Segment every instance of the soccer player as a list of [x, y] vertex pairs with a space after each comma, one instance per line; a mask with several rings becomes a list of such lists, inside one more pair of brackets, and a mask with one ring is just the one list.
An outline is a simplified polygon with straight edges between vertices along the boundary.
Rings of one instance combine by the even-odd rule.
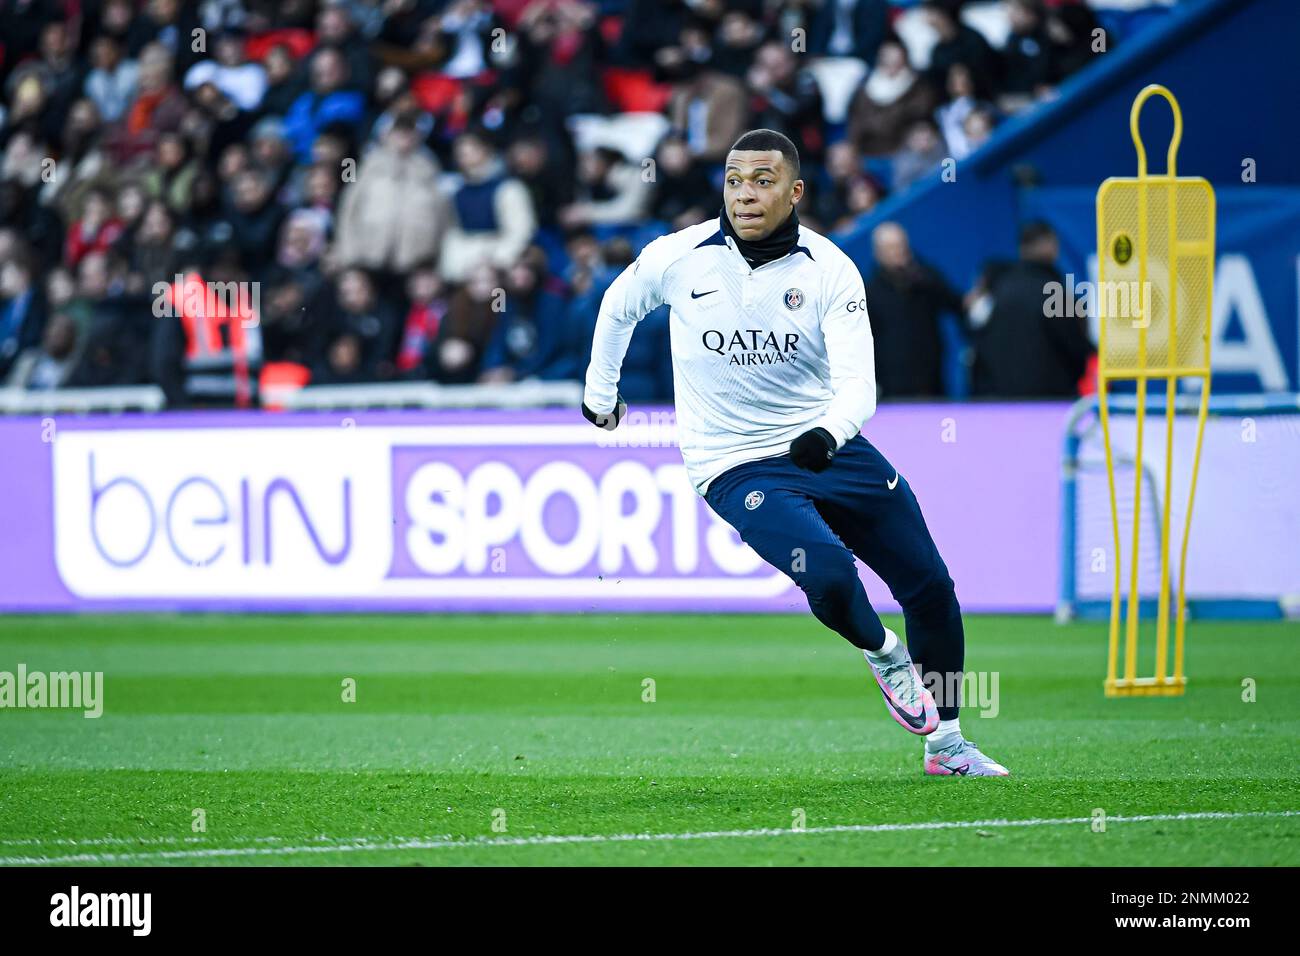
[[[636, 324], [651, 310], [668, 302], [679, 445], [695, 490], [763, 559], [790, 577], [803, 591], [816, 618], [862, 650], [894, 720], [925, 740], [924, 771], [933, 775], [1004, 776], [1009, 772], [962, 737], [958, 713], [964, 654], [963, 626], [954, 586], [907, 481], [859, 431], [875, 409], [874, 351], [862, 278], [852, 261], [829, 240], [800, 225], [795, 209], [804, 193], [797, 150], [785, 135], [763, 128], [742, 134], [727, 155], [720, 217], [657, 239], [616, 279], [604, 296], [595, 329], [582, 406], [584, 416], [599, 427], [614, 430], [627, 411], [618, 387], [621, 365]], [[855, 555], [881, 577], [903, 609], [907, 644], [883, 624], [869, 601], [854, 562]]]

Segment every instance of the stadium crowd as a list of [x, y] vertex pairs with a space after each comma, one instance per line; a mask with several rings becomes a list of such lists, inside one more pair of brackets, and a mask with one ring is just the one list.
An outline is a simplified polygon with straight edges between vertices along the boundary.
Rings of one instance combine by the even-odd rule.
[[[22, 389], [157, 383], [172, 405], [256, 402], [259, 378], [323, 384], [423, 380], [451, 383], [581, 379], [603, 290], [649, 238], [718, 215], [722, 159], [739, 132], [752, 127], [779, 128], [800, 146], [808, 189], [800, 219], [819, 231], [849, 230], [884, 198], [979, 148], [1004, 115], [1029, 107], [1090, 60], [1097, 20], [1084, 2], [1027, 0], [975, 5], [1003, 20], [1006, 40], [996, 46], [966, 21], [961, 0], [604, 0], [201, 0], [0, 0], [0, 382]], [[1025, 271], [1052, 272], [1050, 236], [1028, 230], [1025, 261], [994, 271], [963, 296], [913, 253], [901, 228], [877, 229], [869, 288], [883, 397], [939, 395], [937, 316], [953, 314], [977, 340], [982, 318], [1024, 309]], [[666, 315], [655, 313], [634, 338], [621, 387], [629, 401], [668, 400], [672, 392]], [[1034, 392], [1072, 393], [1089, 346], [1080, 332], [1064, 344], [1038, 337], [1067, 356], [1053, 380], [1033, 384]], [[975, 357], [977, 393], [1015, 394], [989, 353]], [[1004, 319], [994, 349], [1032, 348]], [[1027, 324], [1042, 324], [1031, 294]]]

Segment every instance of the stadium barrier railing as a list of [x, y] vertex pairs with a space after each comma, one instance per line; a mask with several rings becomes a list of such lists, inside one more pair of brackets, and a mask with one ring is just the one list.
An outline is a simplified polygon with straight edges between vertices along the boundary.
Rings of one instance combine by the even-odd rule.
[[291, 410], [326, 410], [356, 408], [406, 408], [451, 409], [485, 408], [518, 409], [568, 405], [577, 408], [582, 399], [583, 385], [575, 381], [525, 381], [516, 383], [444, 385], [428, 382], [309, 386], [284, 395], [283, 406]]
[[166, 398], [161, 388], [151, 385], [29, 391], [9, 388], [0, 389], [0, 415], [40, 415], [58, 413], [88, 414], [95, 412], [115, 413], [129, 411], [156, 412], [166, 407]]

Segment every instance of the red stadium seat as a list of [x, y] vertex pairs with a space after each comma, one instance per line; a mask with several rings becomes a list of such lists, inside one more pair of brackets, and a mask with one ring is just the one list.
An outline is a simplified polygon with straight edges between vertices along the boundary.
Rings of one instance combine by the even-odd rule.
[[311, 375], [310, 370], [305, 366], [290, 362], [270, 362], [262, 367], [259, 378], [259, 392], [262, 408], [279, 411], [284, 410], [284, 397], [289, 393], [295, 392], [310, 383]]
[[312, 31], [299, 28], [292, 28], [272, 31], [261, 35], [249, 38], [245, 45], [245, 52], [249, 59], [255, 61], [262, 61], [273, 47], [279, 45], [286, 46], [291, 56], [296, 60], [308, 54], [316, 46], [316, 38]]
[[605, 94], [618, 112], [661, 112], [670, 99], [672, 91], [671, 86], [654, 82], [651, 71], [609, 67], [603, 71], [602, 77]]
[[424, 72], [413, 78], [411, 82], [411, 92], [422, 109], [434, 114], [443, 114], [460, 93], [463, 81], [435, 72]]

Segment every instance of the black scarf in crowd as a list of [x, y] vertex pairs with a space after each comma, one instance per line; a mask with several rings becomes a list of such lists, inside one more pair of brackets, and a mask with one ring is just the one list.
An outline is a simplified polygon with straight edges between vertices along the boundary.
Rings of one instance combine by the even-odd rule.
[[792, 208], [788, 218], [765, 238], [753, 241], [743, 239], [736, 232], [724, 206], [721, 215], [722, 227], [725, 234], [731, 237], [746, 260], [753, 268], [780, 258], [792, 252], [798, 244], [799, 232], [799, 222], [796, 209]]

